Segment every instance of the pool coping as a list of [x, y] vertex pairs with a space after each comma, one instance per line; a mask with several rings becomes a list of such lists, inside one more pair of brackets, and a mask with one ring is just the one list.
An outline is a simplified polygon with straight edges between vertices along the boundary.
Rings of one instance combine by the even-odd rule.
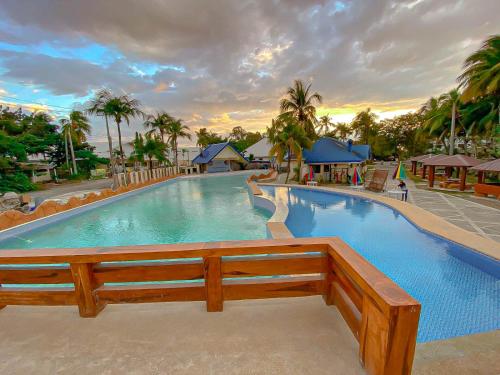
[[[413, 224], [419, 228], [430, 233], [473, 250], [496, 260], [500, 260], [500, 243], [491, 239], [485, 238], [477, 234], [467, 231], [424, 209], [410, 203], [383, 196], [376, 195], [372, 193], [357, 191], [350, 191], [342, 189], [296, 185], [292, 185], [269, 183], [258, 183], [258, 185], [291, 188], [296, 188], [305, 190], [318, 191], [358, 197], [379, 203], [397, 211]], [[279, 228], [282, 226], [286, 226], [285, 222], [288, 215], [288, 208], [286, 208], [286, 214], [282, 211], [283, 204], [275, 205], [276, 210], [272, 218], [281, 225], [273, 224]], [[270, 200], [259, 195], [257, 199], [264, 200]], [[270, 235], [274, 235], [273, 230]], [[279, 231], [275, 234], [280, 235]]]

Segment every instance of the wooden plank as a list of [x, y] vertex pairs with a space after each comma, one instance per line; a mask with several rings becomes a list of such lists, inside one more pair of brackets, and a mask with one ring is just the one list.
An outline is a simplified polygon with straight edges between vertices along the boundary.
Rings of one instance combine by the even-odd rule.
[[360, 289], [352, 281], [343, 271], [339, 266], [334, 266], [334, 271], [335, 277], [337, 281], [340, 285], [344, 291], [354, 304], [360, 313], [362, 309], [362, 302], [363, 298]]
[[205, 301], [205, 288], [203, 283], [185, 283], [183, 284], [178, 283], [174, 284], [129, 285], [125, 286], [102, 286], [95, 291], [100, 301], [111, 304], [128, 303], [141, 303], [160, 302], [183, 301]]
[[42, 267], [38, 268], [30, 267], [25, 267], [21, 268], [17, 267], [1, 268], [0, 271], [0, 283], [7, 284], [59, 284], [72, 283], [73, 281], [70, 270], [68, 266], [54, 266], [50, 267]]
[[95, 294], [95, 290], [98, 285], [93, 276], [93, 264], [72, 264], [70, 265], [75, 287], [75, 294], [81, 317], [95, 317], [102, 309], [105, 305], [99, 302]]
[[48, 306], [69, 305], [76, 305], [76, 300], [74, 290], [73, 288], [10, 288], [0, 287], [0, 305], [44, 305]]
[[359, 336], [361, 321], [361, 315], [359, 311], [348, 296], [340, 285], [336, 279], [332, 285], [334, 296], [334, 302], [336, 306], [342, 315], [344, 319], [348, 325], [356, 339], [359, 341]]
[[219, 312], [223, 310], [222, 276], [221, 269], [221, 257], [205, 257], [204, 260], [205, 282], [206, 296], [206, 304], [208, 312]]
[[256, 259], [251, 258], [242, 260], [224, 260], [222, 264], [222, 273], [224, 278], [264, 276], [302, 274], [311, 274], [324, 272], [325, 266], [324, 267], [325, 256], [314, 256], [309, 256], [260, 257]]
[[149, 260], [191, 258], [199, 258], [211, 256], [222, 256], [268, 254], [279, 254], [313, 252], [325, 252], [329, 247], [329, 238], [293, 238], [291, 239], [267, 240], [233, 241], [201, 243], [191, 243], [164, 245], [145, 245], [89, 248], [67, 249], [59, 249], [11, 250], [0, 253], [0, 264], [75, 263], [94, 263], [116, 261]]
[[139, 282], [185, 280], [190, 280], [203, 279], [204, 275], [202, 260], [188, 262], [184, 261], [180, 262], [130, 263], [132, 264], [101, 264], [94, 267], [94, 277], [98, 283], [123, 282]]
[[225, 300], [235, 300], [252, 299], [271, 298], [294, 297], [299, 297], [315, 295], [322, 295], [324, 281], [320, 278], [292, 278], [274, 279], [248, 280], [237, 280], [225, 281], [223, 285], [223, 294]]

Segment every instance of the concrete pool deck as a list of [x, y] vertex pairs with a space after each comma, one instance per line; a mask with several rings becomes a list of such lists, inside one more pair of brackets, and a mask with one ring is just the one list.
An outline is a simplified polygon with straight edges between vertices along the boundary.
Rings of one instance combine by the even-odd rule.
[[225, 302], [224, 313], [207, 313], [203, 302], [179, 302], [126, 305], [110, 305], [95, 319], [81, 319], [73, 307], [26, 307], [10, 306], [0, 311], [0, 329], [2, 336], [0, 343], [0, 374], [53, 374], [57, 373], [104, 374], [301, 374], [305, 373], [350, 375], [365, 374], [358, 360], [358, 344], [337, 309], [326, 305], [320, 296], [297, 298]]
[[[0, 344], [0, 374], [11, 375], [33, 373], [44, 375], [57, 373], [102, 374], [303, 374], [355, 375], [365, 373], [358, 361], [358, 344], [339, 312], [334, 306], [327, 306], [320, 296], [296, 298], [236, 301], [225, 302], [224, 313], [206, 313], [204, 303], [192, 302], [178, 302], [147, 304], [110, 305], [95, 319], [81, 319], [73, 307], [10, 306], [0, 311], [0, 329], [2, 333]], [[500, 373], [499, 331], [485, 333], [440, 341], [417, 344], [413, 370], [414, 375], [452, 374], [456, 375], [475, 374], [486, 375]]]

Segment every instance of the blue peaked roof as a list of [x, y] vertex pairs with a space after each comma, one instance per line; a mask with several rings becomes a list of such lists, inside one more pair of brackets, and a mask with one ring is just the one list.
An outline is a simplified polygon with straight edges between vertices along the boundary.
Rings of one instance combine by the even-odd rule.
[[224, 142], [222, 143], [212, 144], [207, 146], [198, 156], [194, 158], [192, 162], [195, 164], [204, 164], [208, 163], [220, 153], [226, 146], [230, 147], [244, 159], [247, 160], [228, 142]]
[[303, 151], [303, 155], [305, 162], [310, 164], [319, 163], [329, 163], [333, 164], [340, 163], [359, 163], [368, 159], [370, 154], [370, 145], [353, 145], [350, 152], [348, 144], [342, 142], [329, 137], [322, 137], [314, 143], [312, 148], [310, 150], [304, 149]]

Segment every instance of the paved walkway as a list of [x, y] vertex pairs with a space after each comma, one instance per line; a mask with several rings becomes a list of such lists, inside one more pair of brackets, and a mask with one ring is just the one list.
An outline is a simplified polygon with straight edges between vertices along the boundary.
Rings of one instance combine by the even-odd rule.
[[58, 185], [52, 184], [48, 189], [31, 192], [27, 193], [31, 196], [39, 203], [46, 199], [78, 191], [99, 190], [111, 187], [112, 183], [112, 179], [106, 178], [107, 179], [94, 180], [61, 184], [63, 185]]
[[[418, 188], [412, 180], [406, 179], [406, 183], [409, 190], [408, 200], [407, 201], [439, 216], [463, 229], [476, 233], [484, 237], [500, 242], [500, 209], [495, 208], [497, 201], [493, 201], [494, 204], [488, 205], [488, 201], [483, 204], [475, 202], [470, 199], [464, 199], [460, 197], [445, 193]], [[387, 190], [395, 189], [398, 182], [391, 178], [395, 167], [390, 165]], [[387, 166], [377, 166], [377, 168], [383, 168]]]

